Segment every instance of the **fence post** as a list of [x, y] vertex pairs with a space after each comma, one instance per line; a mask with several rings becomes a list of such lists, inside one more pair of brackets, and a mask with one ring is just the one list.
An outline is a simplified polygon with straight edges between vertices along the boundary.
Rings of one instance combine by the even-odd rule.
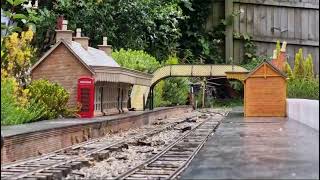
[[[228, 60], [233, 57], [233, 25], [228, 25], [230, 26], [226, 26], [225, 43], [225, 59], [226, 63], [229, 63]], [[235, 0], [226, 0], [225, 3], [225, 18], [226, 18], [232, 14], [233, 10], [233, 1]]]

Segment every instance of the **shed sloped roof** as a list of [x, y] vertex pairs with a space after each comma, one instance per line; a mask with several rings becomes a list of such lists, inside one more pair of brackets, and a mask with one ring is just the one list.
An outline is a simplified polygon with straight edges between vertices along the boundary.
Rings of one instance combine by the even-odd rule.
[[281, 76], [284, 78], [287, 78], [286, 74], [285, 74], [280, 70], [273, 65], [269, 62], [265, 60], [253, 70], [248, 74], [244, 80], [245, 80], [247, 79], [259, 69], [264, 65], [262, 64], [267, 64], [267, 65]]

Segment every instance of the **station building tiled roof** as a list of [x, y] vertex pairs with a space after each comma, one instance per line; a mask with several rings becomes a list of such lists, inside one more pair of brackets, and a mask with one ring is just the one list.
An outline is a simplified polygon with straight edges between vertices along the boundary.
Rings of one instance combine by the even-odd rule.
[[79, 56], [83, 61], [85, 63], [89, 66], [99, 66], [116, 67], [120, 67], [120, 66], [113, 58], [109, 56], [103, 51], [95, 48], [90, 47], [89, 46], [87, 50], [84, 49], [81, 44], [73, 41], [69, 42], [66, 42], [70, 49], [71, 48], [73, 52]]

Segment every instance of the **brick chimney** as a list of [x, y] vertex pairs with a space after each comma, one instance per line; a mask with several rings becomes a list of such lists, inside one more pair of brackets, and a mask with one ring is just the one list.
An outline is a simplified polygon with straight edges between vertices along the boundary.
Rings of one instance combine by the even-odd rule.
[[271, 63], [280, 70], [283, 71], [284, 69], [284, 68], [286, 61], [286, 47], [287, 43], [284, 41], [282, 44], [281, 51], [280, 49], [280, 53], [277, 57], [277, 51], [275, 50], [274, 49], [273, 56]]
[[287, 60], [286, 57], [286, 48], [287, 42], [284, 41], [282, 44], [282, 45], [278, 59], [279, 59], [278, 62], [279, 62], [278, 67], [279, 69], [283, 71], [285, 66], [286, 60]]
[[67, 41], [72, 41], [72, 35], [73, 31], [72, 30], [68, 30], [67, 27], [68, 22], [67, 20], [63, 20], [62, 23], [62, 29], [60, 30], [56, 30], [56, 42], [57, 42], [62, 39], [66, 40]]
[[98, 45], [98, 47], [99, 49], [104, 51], [107, 55], [111, 56], [112, 50], [112, 46], [107, 44], [107, 37], [103, 37], [103, 44], [102, 45]]
[[78, 43], [81, 44], [81, 45], [85, 50], [89, 50], [88, 49], [89, 38], [87, 37], [81, 37], [81, 28], [77, 28], [76, 31], [76, 37], [73, 37], [73, 40]]

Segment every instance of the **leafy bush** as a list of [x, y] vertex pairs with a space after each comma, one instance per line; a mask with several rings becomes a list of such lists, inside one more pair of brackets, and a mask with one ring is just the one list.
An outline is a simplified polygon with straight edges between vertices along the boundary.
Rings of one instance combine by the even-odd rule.
[[164, 101], [169, 102], [170, 102], [170, 105], [182, 105], [186, 104], [188, 96], [189, 90], [188, 80], [187, 78], [175, 77], [170, 77], [172, 78], [165, 79], [164, 82], [163, 93], [163, 97]]
[[3, 23], [3, 25], [1, 22], [1, 36], [5, 37], [9, 35], [14, 32], [20, 32], [26, 28], [28, 28], [32, 27], [33, 30], [35, 30], [35, 24], [34, 24], [37, 19], [36, 13], [34, 9], [28, 8], [26, 8], [22, 5], [24, 4], [26, 0], [5, 0], [1, 1], [1, 15], [3, 15], [9, 19], [9, 20], [8, 24]]
[[260, 56], [253, 58], [248, 62], [245, 64], [240, 65], [250, 71], [254, 69], [265, 60], [268, 60], [266, 61], [270, 60], [271, 57], [263, 56]]
[[143, 51], [139, 50], [140, 51], [134, 50], [127, 50], [121, 49], [118, 51], [116, 51], [112, 53], [112, 56], [118, 64], [122, 66], [127, 68], [144, 72], [151, 73], [155, 71], [160, 65], [154, 57], [150, 55]]
[[[163, 102], [167, 103], [167, 105], [182, 105], [186, 104], [189, 91], [189, 89], [188, 78], [178, 77], [170, 77], [164, 80], [162, 96]], [[170, 65], [179, 64], [179, 62], [178, 58], [174, 55], [168, 58], [163, 64], [166, 65]]]
[[60, 116], [72, 116], [77, 110], [68, 109], [67, 104], [67, 103], [69, 99], [69, 93], [61, 86], [56, 83], [52, 83], [46, 80], [35, 80], [30, 84], [29, 88], [31, 96], [30, 95], [31, 99], [32, 100], [44, 107], [44, 111], [41, 117], [41, 119], [51, 119], [56, 118]]
[[[53, 16], [64, 15], [65, 19], [69, 20], [69, 29], [83, 28], [81, 29], [90, 39], [90, 45], [94, 47], [101, 43], [103, 36], [106, 36], [115, 49], [125, 48], [129, 48], [137, 50], [143, 50], [154, 56], [160, 60], [166, 59], [173, 50], [178, 46], [177, 41], [182, 35], [178, 26], [181, 21], [185, 18], [179, 5], [180, 0], [168, 0], [164, 1], [160, 0], [137, 0], [139, 1], [125, 0], [120, 1], [112, 0], [76, 0], [57, 0], [54, 4], [53, 8], [47, 7], [52, 12], [40, 13], [40, 20], [44, 16], [48, 21], [40, 21], [39, 28], [46, 27], [51, 32], [55, 25], [54, 18], [46, 18], [48, 15]], [[39, 31], [39, 39], [44, 39], [48, 34]], [[51, 27], [47, 26], [50, 20]], [[42, 46], [39, 40], [37, 45]]]
[[[51, 46], [55, 40], [55, 31], [56, 27], [55, 26], [57, 18], [57, 16], [53, 11], [49, 11], [49, 10], [45, 8], [43, 9], [38, 9], [38, 17], [35, 22], [36, 26], [36, 33], [33, 42], [34, 47], [37, 47], [37, 52], [36, 56], [39, 57], [41, 56], [47, 51], [51, 48]], [[38, 58], [31, 62], [36, 63], [34, 61], [38, 60]]]
[[199, 63], [202, 59], [206, 63], [224, 63], [224, 42], [225, 36], [224, 32], [227, 24], [225, 20], [218, 23], [218, 25], [210, 29], [208, 29], [206, 25], [210, 12], [212, 1], [206, 0], [198, 1], [200, 0], [182, 0], [180, 4], [184, 15], [188, 17], [184, 21], [179, 24], [179, 28], [181, 29], [182, 35], [179, 39], [179, 45], [178, 55], [182, 60], [183, 63]]
[[304, 70], [304, 59], [302, 49], [300, 48], [298, 52], [297, 54], [296, 52], [294, 65], [293, 72], [293, 78], [304, 78], [305, 73]]
[[36, 121], [40, 119], [44, 110], [44, 108], [40, 105], [34, 102], [35, 101], [23, 102], [22, 103], [21, 98], [17, 98], [16, 92], [19, 88], [19, 87], [14, 78], [3, 78], [2, 76], [1, 81], [1, 125], [10, 125], [19, 124]]
[[3, 46], [1, 50], [1, 67], [4, 73], [16, 79], [20, 86], [26, 86], [26, 84], [30, 82], [29, 74], [28, 72], [31, 66], [31, 60], [35, 51], [35, 50], [30, 44], [33, 38], [33, 32], [29, 27], [29, 30], [21, 32], [21, 34], [14, 32], [9, 36], [4, 38], [1, 43]]
[[243, 97], [244, 91], [244, 85], [241, 81], [235, 80], [230, 80], [229, 82], [233, 90], [235, 90], [235, 92], [236, 92], [242, 97]]
[[310, 99], [314, 99], [319, 100], [319, 79], [309, 80], [311, 79], [293, 79], [288, 81], [287, 90], [288, 94], [286, 95], [290, 98], [297, 98]]
[[295, 61], [293, 71], [288, 63], [286, 63], [285, 67], [285, 71], [291, 79], [301, 79], [305, 78], [311, 80], [315, 77], [313, 69], [313, 60], [311, 54], [307, 54], [309, 55], [305, 58], [303, 57], [303, 53], [301, 47], [298, 52], [295, 56]]
[[163, 95], [164, 97], [164, 92], [163, 88], [164, 89], [165, 82], [166, 81], [162, 80], [161, 81], [157, 83], [154, 89], [154, 106], [157, 107], [163, 107], [168, 106], [172, 103], [169, 101], [164, 100]]

